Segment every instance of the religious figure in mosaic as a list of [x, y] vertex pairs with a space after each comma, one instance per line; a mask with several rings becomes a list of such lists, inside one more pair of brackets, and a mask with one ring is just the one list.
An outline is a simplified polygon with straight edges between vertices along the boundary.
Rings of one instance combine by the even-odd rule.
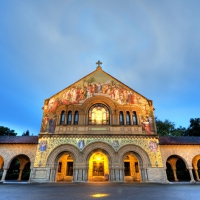
[[112, 145], [114, 148], [118, 148], [120, 145], [118, 140], [113, 140]]
[[156, 141], [152, 141], [152, 139], [149, 143], [149, 148], [152, 152], [156, 153], [158, 148], [158, 145]]
[[42, 140], [41, 139], [39, 148], [41, 152], [44, 152], [46, 150], [47, 146], [47, 140]]
[[78, 145], [78, 147], [82, 150], [85, 146], [85, 141], [83, 140], [79, 140]]

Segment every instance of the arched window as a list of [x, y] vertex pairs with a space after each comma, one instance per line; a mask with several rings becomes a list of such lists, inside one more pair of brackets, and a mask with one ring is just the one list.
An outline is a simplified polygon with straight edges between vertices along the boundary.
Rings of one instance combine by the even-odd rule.
[[68, 113], [67, 124], [70, 125], [72, 121], [72, 111], [68, 111]]
[[88, 118], [89, 124], [94, 125], [109, 125], [110, 117], [109, 111], [107, 107], [105, 105], [101, 104], [96, 104], [92, 106], [89, 110], [89, 120]]
[[126, 113], [126, 125], [131, 125], [130, 118], [130, 114], [128, 110]]
[[65, 111], [62, 111], [61, 113], [60, 122], [61, 126], [63, 124], [65, 124]]
[[77, 111], [75, 111], [74, 120], [74, 125], [77, 125], [78, 123], [79, 116], [79, 112]]
[[133, 125], [138, 125], [138, 123], [137, 116], [135, 111], [133, 111]]
[[120, 125], [124, 125], [124, 118], [123, 113], [124, 112], [120, 111], [119, 116]]

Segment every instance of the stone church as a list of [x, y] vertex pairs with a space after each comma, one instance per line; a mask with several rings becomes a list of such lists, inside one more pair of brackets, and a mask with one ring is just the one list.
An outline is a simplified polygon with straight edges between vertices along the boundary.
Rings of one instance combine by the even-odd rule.
[[10, 180], [9, 175], [14, 170], [18, 172], [14, 179], [19, 181], [23, 180], [24, 170], [28, 166], [29, 173], [28, 178], [28, 182], [58, 182], [62, 181], [83, 182], [107, 181], [116, 182], [134, 181], [167, 183], [170, 181], [188, 181], [194, 183], [199, 181], [200, 151], [200, 137], [159, 137], [156, 130], [153, 102], [150, 100], [102, 70], [101, 64], [98, 60], [96, 70], [44, 101], [43, 114], [39, 136], [4, 136], [0, 137], [0, 169], [1, 183]]

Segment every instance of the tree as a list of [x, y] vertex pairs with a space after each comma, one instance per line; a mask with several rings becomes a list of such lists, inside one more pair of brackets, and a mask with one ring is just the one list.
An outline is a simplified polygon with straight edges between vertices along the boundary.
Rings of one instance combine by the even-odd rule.
[[8, 127], [0, 126], [0, 136], [15, 136], [18, 134], [14, 132], [16, 131], [14, 130], [10, 130]]
[[191, 118], [190, 121], [190, 125], [187, 130], [185, 134], [187, 136], [200, 136], [200, 118]]
[[159, 121], [156, 117], [156, 123], [157, 131], [158, 135], [163, 136], [183, 136], [185, 134], [186, 130], [185, 128], [181, 126], [178, 128], [175, 127], [175, 123], [173, 122], [168, 121], [170, 120], [165, 120], [164, 122], [160, 120]]
[[159, 121], [156, 117], [156, 123], [157, 131], [158, 135], [163, 136], [170, 136], [174, 130], [175, 129], [175, 125], [174, 123], [169, 121], [170, 120], [165, 120], [164, 122], [160, 120]]
[[29, 130], [28, 130], [21, 135], [23, 136], [30, 136]]

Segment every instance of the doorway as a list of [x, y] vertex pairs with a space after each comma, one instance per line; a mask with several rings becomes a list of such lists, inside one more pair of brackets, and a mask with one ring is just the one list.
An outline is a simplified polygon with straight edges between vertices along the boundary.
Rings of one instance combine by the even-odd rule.
[[109, 175], [108, 159], [106, 155], [101, 152], [97, 152], [93, 154], [92, 154], [89, 160], [88, 180], [91, 181], [108, 181]]
[[95, 161], [93, 161], [93, 176], [104, 176], [104, 161], [99, 161], [101, 162]]
[[124, 157], [124, 177], [125, 181], [139, 181], [141, 180], [140, 175], [139, 161], [138, 160], [136, 156], [132, 153], [128, 154]]
[[73, 179], [73, 159], [69, 154], [65, 154], [65, 153], [59, 158], [58, 163], [57, 172], [56, 181], [64, 181], [71, 182]]

